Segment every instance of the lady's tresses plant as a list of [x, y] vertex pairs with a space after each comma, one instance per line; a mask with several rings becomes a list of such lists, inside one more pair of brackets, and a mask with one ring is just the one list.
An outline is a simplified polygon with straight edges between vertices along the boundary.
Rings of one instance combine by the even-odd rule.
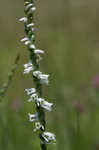
[[41, 148], [42, 150], [46, 150], [47, 149], [46, 144], [54, 143], [56, 141], [55, 136], [54, 134], [46, 131], [45, 111], [45, 110], [50, 111], [52, 110], [53, 103], [51, 103], [47, 102], [43, 97], [42, 99], [42, 86], [43, 84], [48, 85], [48, 79], [49, 75], [44, 74], [40, 71], [39, 70], [39, 63], [41, 59], [40, 54], [43, 54], [44, 52], [45, 51], [36, 48], [35, 43], [35, 29], [33, 20], [34, 18], [34, 13], [36, 9], [34, 2], [36, 0], [24, 0], [24, 7], [25, 17], [21, 18], [20, 21], [24, 23], [25, 29], [26, 37], [25, 37], [20, 41], [23, 42], [24, 42], [26, 46], [27, 46], [30, 53], [30, 59], [28, 63], [26, 64], [24, 64], [24, 74], [28, 74], [28, 73], [32, 72], [32, 75], [35, 86], [35, 88], [33, 88], [25, 89], [25, 91], [30, 97], [28, 101], [29, 102], [34, 102], [36, 106], [36, 113], [34, 114], [29, 113], [29, 121], [35, 123], [35, 127], [34, 131], [40, 130], [39, 131], [39, 136], [41, 140]]

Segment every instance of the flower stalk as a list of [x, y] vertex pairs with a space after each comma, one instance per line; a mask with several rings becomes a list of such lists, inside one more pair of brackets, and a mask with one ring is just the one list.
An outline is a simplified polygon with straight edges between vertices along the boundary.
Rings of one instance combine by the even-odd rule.
[[51, 111], [52, 109], [53, 104], [49, 102], [48, 102], [43, 98], [42, 97], [42, 86], [44, 85], [48, 85], [49, 81], [48, 80], [49, 75], [45, 74], [42, 73], [39, 69], [39, 65], [41, 58], [40, 54], [44, 54], [44, 51], [37, 48], [36, 49], [35, 42], [35, 36], [34, 17], [34, 13], [36, 9], [35, 4], [35, 0], [24, 0], [24, 7], [25, 17], [21, 18], [20, 21], [24, 23], [25, 33], [26, 33], [26, 37], [25, 37], [20, 41], [22, 42], [26, 45], [30, 54], [30, 58], [28, 63], [24, 65], [24, 74], [26, 74], [31, 73], [32, 75], [33, 80], [35, 87], [29, 89], [25, 89], [25, 91], [30, 97], [28, 101], [29, 102], [34, 102], [36, 107], [36, 113], [34, 114], [29, 113], [29, 120], [30, 122], [34, 122], [35, 126], [34, 132], [35, 131], [39, 130], [39, 136], [41, 140], [41, 149], [43, 150], [47, 150], [47, 144], [48, 144], [52, 143], [56, 141], [55, 136], [54, 134], [46, 131], [45, 110], [46, 111]]
[[0, 102], [2, 102], [2, 100], [4, 97], [10, 85], [14, 75], [16, 71], [17, 66], [20, 58], [20, 54], [18, 54], [15, 59], [13, 66], [11, 69], [11, 70], [8, 74], [7, 80], [6, 81], [2, 86], [0, 90]]

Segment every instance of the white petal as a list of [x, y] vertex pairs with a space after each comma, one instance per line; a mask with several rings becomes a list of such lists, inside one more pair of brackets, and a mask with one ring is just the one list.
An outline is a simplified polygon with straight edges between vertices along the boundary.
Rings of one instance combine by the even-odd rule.
[[32, 14], [36, 9], [36, 7], [31, 7], [33, 8], [30, 8], [29, 12], [28, 10], [28, 15]]
[[32, 14], [36, 9], [36, 7], [32, 7], [31, 10]]
[[43, 74], [41, 73], [43, 72], [38, 71], [34, 71], [33, 74], [33, 76], [37, 77], [39, 79], [41, 84], [46, 84], [47, 86], [49, 82], [48, 79], [49, 75]]
[[33, 66], [31, 61], [30, 61], [26, 64], [24, 64], [24, 67], [25, 69], [29, 67]]
[[52, 111], [52, 109], [53, 103], [50, 103], [46, 101], [44, 101], [42, 105], [41, 103], [41, 107], [47, 110], [48, 111]]
[[39, 49], [37, 49], [33, 51], [35, 52], [33, 53], [38, 54], [44, 54], [44, 51]]
[[35, 45], [34, 44], [30, 44], [29, 48], [31, 49], [35, 49]]
[[27, 92], [27, 96], [28, 95], [32, 94], [36, 92], [36, 89], [34, 88], [29, 88], [24, 90]]
[[42, 98], [39, 98], [35, 99], [35, 101], [38, 107], [44, 108], [45, 110], [50, 111], [52, 110], [53, 103], [50, 103], [46, 101]]
[[29, 114], [29, 121], [32, 122], [33, 122], [38, 120], [38, 113], [32, 114], [29, 113], [28, 116]]
[[26, 11], [32, 6], [34, 5], [31, 3], [29, 3], [29, 4], [25, 6], [25, 11]]
[[36, 101], [37, 106], [40, 107], [42, 102], [45, 100], [41, 98], [37, 98]]
[[49, 75], [44, 74], [40, 74], [40, 79], [44, 80], [48, 80]]
[[31, 95], [28, 101], [29, 102], [36, 101], [38, 99], [38, 95], [35, 93]]
[[27, 18], [25, 17], [19, 19], [20, 22], [25, 22], [23, 23], [27, 22]]
[[34, 23], [31, 23], [27, 25], [28, 28], [31, 27], [35, 26], [34, 25]]
[[35, 127], [34, 131], [36, 131], [40, 129], [43, 129], [44, 131], [44, 127], [40, 122], [36, 122], [35, 125]]
[[43, 73], [39, 71], [34, 71], [33, 73], [33, 77], [34, 76], [38, 78], [39, 78], [39, 75]]
[[27, 45], [31, 43], [29, 40], [25, 42], [25, 45]]
[[48, 132], [44, 132], [43, 131], [42, 136], [45, 140], [45, 142], [50, 142], [48, 143], [52, 142], [56, 142], [55, 134]]
[[44, 85], [48, 86], [49, 82], [48, 80], [42, 79], [40, 80], [40, 84], [46, 84]]
[[21, 42], [24, 42], [30, 40], [26, 37], [22, 39], [21, 38]]
[[31, 67], [33, 66], [29, 67], [25, 69], [24, 70], [24, 74], [27, 74], [35, 68]]
[[48, 85], [49, 81], [48, 80], [49, 75], [43, 74], [41, 74], [40, 77], [40, 83], [43, 84]]

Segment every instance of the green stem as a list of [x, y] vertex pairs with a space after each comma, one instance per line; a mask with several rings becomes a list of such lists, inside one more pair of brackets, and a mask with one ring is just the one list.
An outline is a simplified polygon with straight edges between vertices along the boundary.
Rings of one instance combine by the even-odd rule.
[[[30, 30], [32, 29], [28, 30], [26, 26], [27, 26], [27, 24], [31, 24], [34, 18], [33, 13], [32, 15], [28, 15], [26, 11], [25, 13], [27, 18], [27, 22], [25, 25], [25, 32], [27, 36], [31, 42], [31, 44], [35, 44], [35, 35], [33, 31]], [[39, 135], [40, 137], [41, 138], [41, 135], [43, 131], [44, 133], [46, 124], [45, 119], [45, 114], [42, 108], [36, 106], [36, 109], [38, 113], [40, 122], [44, 127], [44, 129], [42, 132], [42, 128]], [[30, 59], [32, 62], [34, 68], [34, 72], [35, 71], [39, 70], [39, 65], [37, 61], [37, 55], [32, 51], [34, 50], [29, 48], [30, 55]], [[36, 90], [39, 96], [42, 97], [42, 87], [40, 83], [39, 79], [38, 79], [32, 75]], [[47, 150], [46, 144], [44, 143], [43, 139], [40, 140], [42, 140], [41, 149], [43, 150]], [[32, 0], [24, 0], [25, 4], [24, 3], [25, 7], [29, 1], [30, 2], [34, 4], [34, 1]]]
[[80, 112], [77, 111], [76, 114], [76, 148], [75, 146], [76, 150], [78, 150], [80, 149]]
[[15, 59], [15, 61], [11, 70], [8, 74], [8, 78], [6, 82], [5, 82], [0, 90], [0, 102], [1, 102], [5, 95], [10, 85], [16, 70], [18, 63], [20, 55], [18, 54]]
[[77, 124], [77, 136], [81, 135], [80, 134], [80, 113], [78, 112], [76, 112]]

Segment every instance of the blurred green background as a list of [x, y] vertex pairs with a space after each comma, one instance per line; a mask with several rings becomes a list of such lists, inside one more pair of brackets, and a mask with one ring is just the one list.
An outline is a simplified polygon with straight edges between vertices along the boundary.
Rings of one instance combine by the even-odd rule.
[[[55, 132], [57, 140], [57, 145], [48, 145], [48, 150], [99, 150], [99, 81], [99, 58], [99, 2], [96, 0], [56, 0], [52, 1], [46, 0], [42, 1], [36, 1], [37, 10], [35, 14], [36, 28], [37, 26], [36, 35], [36, 45], [40, 48], [45, 50], [44, 58], [41, 63], [41, 71], [50, 74], [50, 82], [49, 87], [44, 87], [44, 97], [54, 103], [54, 108], [52, 113], [46, 113], [47, 127], [48, 131]], [[28, 120], [28, 112], [34, 112], [35, 108], [33, 105], [27, 102], [28, 98], [23, 89], [33, 87], [32, 83], [32, 79], [30, 75], [23, 76], [23, 65], [29, 60], [29, 54], [26, 47], [20, 43], [20, 39], [24, 37], [24, 25], [17, 20], [24, 16], [23, 7], [23, 0], [8, 0], [6, 1], [0, 1], [0, 88], [7, 79], [8, 73], [12, 67], [17, 54], [20, 53], [20, 60], [15, 74], [4, 98], [0, 104], [0, 150], [34, 150], [32, 149], [40, 150], [40, 142], [36, 133], [33, 132], [33, 125]], [[93, 86], [93, 84], [98, 84], [98, 85]], [[98, 79], [95, 79], [96, 75]]]

